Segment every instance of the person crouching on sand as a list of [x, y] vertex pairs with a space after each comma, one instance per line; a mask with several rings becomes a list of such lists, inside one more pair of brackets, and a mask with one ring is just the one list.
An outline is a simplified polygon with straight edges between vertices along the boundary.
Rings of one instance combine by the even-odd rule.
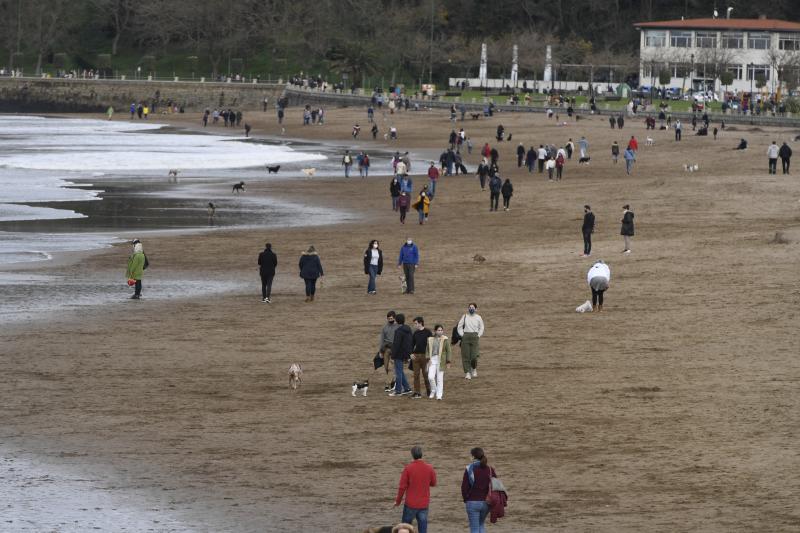
[[591, 289], [592, 297], [592, 307], [597, 312], [603, 311], [603, 300], [604, 292], [609, 288], [610, 278], [610, 268], [602, 261], [597, 261], [589, 270], [587, 276], [588, 283]]

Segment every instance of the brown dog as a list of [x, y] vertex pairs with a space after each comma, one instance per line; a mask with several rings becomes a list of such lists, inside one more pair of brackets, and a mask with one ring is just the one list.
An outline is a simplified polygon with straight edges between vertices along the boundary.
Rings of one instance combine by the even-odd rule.
[[302, 366], [298, 363], [292, 363], [289, 369], [289, 385], [292, 390], [296, 390], [301, 383], [302, 379], [301, 379], [303, 371]]

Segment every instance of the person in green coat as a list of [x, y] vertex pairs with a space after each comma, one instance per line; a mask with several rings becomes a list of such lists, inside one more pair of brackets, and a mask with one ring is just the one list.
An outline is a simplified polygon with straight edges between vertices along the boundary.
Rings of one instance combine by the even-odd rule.
[[428, 380], [430, 384], [431, 391], [429, 397], [431, 399], [442, 400], [444, 385], [444, 367], [450, 368], [451, 360], [451, 342], [449, 338], [444, 335], [444, 329], [441, 324], [437, 324], [434, 329], [434, 336], [428, 338], [427, 345], [426, 355], [428, 362]]
[[141, 297], [143, 271], [145, 267], [145, 255], [143, 251], [142, 243], [137, 239], [133, 241], [133, 254], [129, 257], [126, 275], [127, 279], [131, 280], [135, 280], [135, 293], [129, 298], [134, 299], [140, 299]]

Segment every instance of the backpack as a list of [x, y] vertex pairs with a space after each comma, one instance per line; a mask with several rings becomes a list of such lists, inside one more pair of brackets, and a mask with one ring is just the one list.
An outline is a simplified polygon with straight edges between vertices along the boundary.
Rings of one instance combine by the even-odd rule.
[[464, 320], [466, 315], [463, 316], [457, 323], [453, 328], [450, 339], [453, 346], [459, 344], [462, 339], [462, 337], [458, 332], [458, 325], [461, 321], [463, 318]]
[[143, 270], [146, 270], [149, 266], [149, 261], [145, 253], [144, 256], [144, 261]]

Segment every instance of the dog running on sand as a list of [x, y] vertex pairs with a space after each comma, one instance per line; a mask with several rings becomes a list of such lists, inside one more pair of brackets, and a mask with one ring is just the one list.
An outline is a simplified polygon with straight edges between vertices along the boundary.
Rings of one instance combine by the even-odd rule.
[[233, 193], [239, 194], [240, 192], [244, 192], [246, 191], [245, 187], [245, 183], [244, 181], [240, 181], [239, 183], [233, 185], [232, 190]]
[[655, 141], [652, 137], [647, 137], [646, 140], [646, 146], [654, 146], [656, 142]]
[[314, 168], [305, 168], [301, 171], [309, 177], [313, 177], [315, 175], [316, 169]]
[[268, 171], [268, 174], [277, 174], [280, 168], [280, 165], [271, 166], [267, 165], [266, 167]]
[[591, 158], [589, 157], [583, 157], [579, 159], [579, 164], [589, 164]]
[[289, 369], [289, 385], [292, 390], [296, 390], [301, 383], [302, 379], [302, 372], [303, 374], [302, 366], [298, 363], [292, 363]]
[[404, 295], [407, 291], [407, 283], [406, 279], [404, 275], [400, 275], [399, 278], [401, 286], [401, 291]]
[[368, 380], [361, 382], [354, 382], [352, 386], [352, 396], [355, 397], [360, 391], [365, 398], [367, 396], [368, 388]]

